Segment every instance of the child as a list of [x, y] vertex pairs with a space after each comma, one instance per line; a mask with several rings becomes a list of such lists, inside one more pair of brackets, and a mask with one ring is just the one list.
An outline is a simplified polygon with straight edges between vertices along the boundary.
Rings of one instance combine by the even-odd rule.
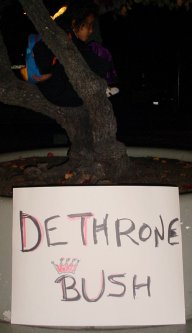
[[[87, 43], [93, 31], [93, 26], [94, 20], [97, 14], [97, 6], [93, 1], [87, 0], [71, 0], [64, 14], [55, 19], [55, 22], [67, 33], [68, 37], [72, 40], [92, 71], [94, 72], [102, 78], [107, 78], [107, 73], [110, 72], [113, 65], [111, 61], [98, 55], [89, 47]], [[35, 46], [33, 50], [36, 63], [40, 70], [41, 74], [43, 74], [41, 78], [36, 78], [38, 87], [44, 96], [52, 103], [61, 106], [79, 106], [83, 104], [82, 100], [77, 94], [70, 83], [63, 67], [56, 58], [53, 64], [54, 54], [51, 52], [41, 39]]]

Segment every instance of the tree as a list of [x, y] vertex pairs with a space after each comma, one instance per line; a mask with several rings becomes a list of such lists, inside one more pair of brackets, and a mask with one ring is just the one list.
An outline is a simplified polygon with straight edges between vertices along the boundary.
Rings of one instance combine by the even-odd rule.
[[[19, 0], [25, 11], [46, 44], [53, 52], [61, 63], [65, 66], [65, 70], [74, 88], [82, 99], [84, 103], [82, 107], [70, 108], [58, 107], [48, 102], [41, 94], [35, 86], [22, 81], [16, 77], [12, 71], [5, 45], [2, 36], [0, 36], [0, 71], [1, 75], [0, 86], [0, 101], [6, 104], [15, 105], [31, 109], [36, 112], [40, 112], [56, 120], [59, 125], [66, 130], [70, 140], [71, 146], [68, 165], [72, 168], [82, 169], [86, 168], [87, 172], [94, 173], [98, 178], [115, 176], [116, 180], [125, 169], [128, 161], [126, 153], [126, 147], [121, 143], [116, 140], [116, 121], [110, 101], [106, 98], [106, 82], [95, 75], [89, 68], [73, 43], [66, 38], [66, 34], [51, 20], [49, 14], [41, 0], [37, 1], [33, 0]], [[115, 173], [113, 167], [118, 166]]]
[[[6, 104], [24, 107], [43, 114], [55, 120], [60, 126], [66, 130], [72, 144], [67, 163], [66, 158], [40, 159], [36, 158], [25, 161], [13, 161], [13, 164], [8, 162], [0, 165], [0, 195], [12, 196], [12, 187], [23, 186], [32, 186], [78, 184], [153, 184], [163, 185], [172, 184], [179, 186], [181, 192], [191, 191], [191, 187], [187, 183], [191, 176], [191, 166], [189, 162], [177, 163], [173, 160], [147, 158], [127, 158], [126, 147], [116, 140], [116, 122], [111, 104], [105, 95], [106, 83], [91, 72], [72, 42], [68, 41], [63, 31], [58, 28], [50, 18], [48, 12], [44, 6], [42, 0], [19, 0], [35, 27], [41, 34], [43, 39], [59, 60], [65, 66], [66, 72], [72, 84], [84, 102], [83, 107], [73, 108], [62, 108], [49, 103], [40, 93], [35, 85], [28, 84], [16, 77], [13, 73], [4, 41], [0, 32], [0, 101]], [[0, 11], [10, 5], [12, 0], [3, 0], [0, 4]]]

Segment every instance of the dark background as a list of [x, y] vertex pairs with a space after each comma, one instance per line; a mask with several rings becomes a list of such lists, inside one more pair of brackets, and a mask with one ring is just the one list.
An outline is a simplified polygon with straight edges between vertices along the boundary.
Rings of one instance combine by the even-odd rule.
[[[150, 6], [135, 5], [125, 18], [120, 17], [117, 11], [103, 14], [99, 16], [100, 34], [104, 46], [108, 47], [112, 54], [118, 74], [121, 97], [114, 97], [114, 108], [117, 119], [118, 127], [117, 138], [128, 146], [149, 146], [188, 149], [192, 149], [192, 53], [191, 49], [192, 41], [192, 11], [181, 8], [172, 10]], [[68, 144], [66, 133], [53, 120], [29, 110], [4, 105], [0, 103], [0, 152], [13, 151], [27, 149], [64, 146]], [[36, 31], [19, 4], [16, 2], [10, 7], [5, 8], [1, 18], [1, 27], [12, 65], [23, 64], [28, 34]], [[52, 16], [64, 2], [59, 1], [44, 1]]]

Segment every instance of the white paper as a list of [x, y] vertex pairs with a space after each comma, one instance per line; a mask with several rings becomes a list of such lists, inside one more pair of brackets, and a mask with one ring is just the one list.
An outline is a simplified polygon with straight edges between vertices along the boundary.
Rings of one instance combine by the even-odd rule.
[[47, 187], [14, 189], [13, 204], [12, 306], [12, 323], [17, 324], [54, 326], [112, 326], [184, 324], [185, 320], [182, 250], [178, 188], [171, 187], [143, 186], [73, 186], [71, 187]]

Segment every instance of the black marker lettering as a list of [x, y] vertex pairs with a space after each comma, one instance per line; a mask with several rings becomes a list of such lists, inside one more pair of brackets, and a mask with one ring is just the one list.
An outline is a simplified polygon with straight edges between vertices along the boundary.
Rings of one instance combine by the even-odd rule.
[[112, 283], [120, 286], [123, 288], [122, 292], [118, 294], [115, 294], [109, 293], [108, 296], [117, 297], [123, 297], [126, 291], [126, 287], [125, 284], [114, 279], [119, 278], [125, 277], [126, 274], [124, 273], [125, 274], [120, 274], [112, 275], [108, 276], [108, 280]]
[[[139, 243], [134, 240], [129, 234], [133, 231], [135, 230], [135, 225], [133, 221], [129, 219], [125, 218], [121, 218], [123, 219], [117, 219], [115, 222], [116, 236], [117, 246], [120, 247], [121, 245], [121, 237], [119, 236], [124, 235], [131, 239], [131, 241], [137, 245], [139, 245]], [[120, 232], [120, 221], [124, 221], [122, 220], [126, 220], [131, 222], [131, 225], [129, 229], [125, 231]]]
[[50, 217], [46, 219], [44, 223], [45, 223], [45, 228], [47, 240], [47, 243], [48, 247], [58, 245], [65, 245], [69, 243], [66, 242], [59, 242], [51, 243], [50, 238], [49, 232], [57, 229], [56, 227], [48, 228], [48, 222], [56, 218], [60, 217], [59, 215], [55, 215], [55, 216]]
[[[144, 242], [145, 241], [149, 239], [151, 237], [152, 231], [149, 225], [148, 225], [144, 223], [143, 224], [140, 228], [139, 231], [139, 239]], [[143, 234], [144, 233], [147, 228], [149, 231], [149, 232], [148, 236], [144, 237]]]
[[107, 245], [109, 244], [108, 239], [108, 230], [107, 226], [108, 214], [106, 214], [103, 221], [103, 224], [97, 225], [97, 221], [94, 217], [93, 224], [93, 234], [94, 244], [97, 244], [98, 242], [97, 237], [97, 233], [101, 231], [104, 231], [104, 233], [106, 240]]
[[[26, 214], [21, 211], [20, 212], [20, 220], [21, 238], [22, 248], [22, 252], [27, 252], [34, 251], [40, 245], [41, 241], [42, 238], [40, 225], [36, 218], [30, 215]], [[32, 247], [28, 249], [25, 247], [27, 247], [26, 240], [27, 239], [26, 234], [26, 221], [27, 219], [33, 223], [36, 228], [37, 232], [37, 239], [36, 244]]]
[[169, 225], [168, 230], [168, 243], [171, 245], [175, 245], [180, 243], [178, 242], [172, 242], [171, 244], [171, 238], [178, 237], [177, 232], [176, 234], [176, 229], [172, 229], [173, 224], [179, 221], [179, 220], [180, 219], [176, 218], [172, 220]]
[[151, 279], [149, 275], [147, 278], [147, 283], [136, 284], [137, 276], [138, 275], [134, 275], [133, 280], [133, 296], [135, 300], [136, 294], [136, 290], [137, 290], [143, 287], [147, 287], [148, 296], [150, 297], [151, 295], [150, 289], [151, 283]]
[[103, 270], [102, 269], [102, 274], [101, 289], [99, 295], [95, 298], [89, 298], [87, 294], [86, 287], [86, 282], [85, 278], [82, 278], [82, 292], [83, 296], [87, 302], [96, 302], [102, 297], [105, 290], [105, 275]]
[[[77, 289], [75, 288], [76, 282], [75, 278], [70, 275], [69, 275], [66, 274], [61, 276], [55, 280], [55, 283], [61, 283], [62, 291], [62, 296], [63, 296], [62, 300], [65, 301], [77, 301], [81, 299], [81, 296]], [[72, 297], [69, 298], [67, 291], [68, 290], [73, 290], [76, 294], [76, 296]], [[72, 280], [71, 286], [70, 284], [68, 287], [66, 281], [68, 280]]]
[[157, 227], [156, 226], [154, 232], [155, 238], [155, 247], [158, 247], [159, 245], [159, 238], [162, 240], [164, 240], [164, 225], [163, 220], [161, 216], [161, 215], [159, 216], [160, 218], [162, 228], [161, 235]]
[[76, 218], [80, 217], [81, 219], [81, 234], [83, 245], [87, 246], [87, 222], [88, 218], [93, 216], [93, 214], [89, 212], [87, 213], [71, 214], [68, 215], [68, 217], [72, 218]]

